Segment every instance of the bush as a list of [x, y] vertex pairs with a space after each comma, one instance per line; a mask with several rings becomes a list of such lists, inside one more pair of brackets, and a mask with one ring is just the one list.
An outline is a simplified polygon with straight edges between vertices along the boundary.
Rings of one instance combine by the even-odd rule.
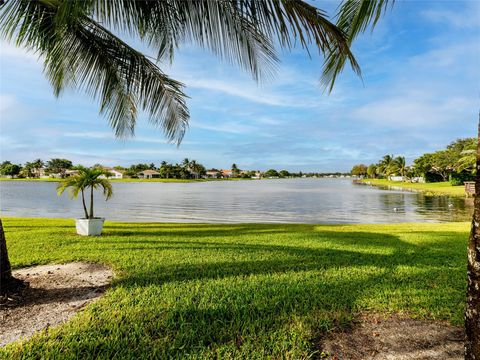
[[465, 181], [473, 181], [475, 176], [470, 173], [466, 171], [458, 173], [454, 172], [450, 174], [449, 179], [451, 185], [455, 186], [459, 185], [463, 185]]
[[438, 173], [426, 172], [424, 178], [425, 176], [425, 182], [430, 183], [436, 182], [440, 182], [444, 181], [441, 175], [437, 174]]

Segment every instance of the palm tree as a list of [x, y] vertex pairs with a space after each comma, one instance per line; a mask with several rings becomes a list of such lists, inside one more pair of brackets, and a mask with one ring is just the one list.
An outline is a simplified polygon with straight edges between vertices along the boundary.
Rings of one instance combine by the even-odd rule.
[[[100, 112], [104, 114], [118, 137], [133, 135], [139, 109], [148, 113], [150, 122], [162, 128], [167, 139], [180, 143], [188, 126], [189, 114], [185, 100], [184, 85], [165, 74], [156, 64], [161, 61], [173, 61], [176, 49], [185, 42], [192, 42], [249, 72], [256, 81], [271, 77], [278, 58], [273, 44], [289, 51], [298, 43], [307, 53], [313, 44], [323, 56], [341, 56], [343, 63], [348, 59], [354, 71], [360, 75], [360, 69], [349, 48], [349, 43], [343, 31], [328, 20], [324, 12], [302, 1], [277, 1], [237, 0], [215, 1], [204, 0], [192, 1], [177, 0], [151, 1], [106, 1], [24, 0], [10, 1], [0, 0], [0, 36], [38, 54], [44, 62], [44, 72], [52, 85], [56, 97], [67, 88], [77, 88], [100, 100]], [[5, 292], [13, 282], [0, 219], [0, 292]], [[157, 52], [154, 60], [132, 47], [115, 34], [128, 34], [129, 39], [133, 37]]]
[[379, 163], [377, 167], [377, 170], [379, 174], [387, 177], [387, 178], [395, 172], [395, 167], [394, 156], [392, 155], [385, 155]]
[[232, 177], [236, 177], [238, 176], [240, 171], [237, 165], [235, 164], [237, 163], [233, 163], [231, 167], [232, 175]]
[[393, 165], [396, 173], [401, 176], [404, 177], [406, 176], [408, 168], [407, 169], [405, 157], [399, 156], [393, 160]]
[[[86, 219], [94, 219], [94, 201], [93, 203], [94, 195], [94, 189], [101, 188], [107, 201], [112, 196], [113, 190], [110, 181], [106, 179], [111, 173], [99, 168], [93, 168], [91, 169], [80, 166], [76, 169], [80, 172], [76, 175], [71, 176], [61, 181], [57, 187], [57, 192], [59, 196], [67, 189], [70, 189], [70, 194], [72, 198], [77, 198], [79, 194], [81, 194], [84, 213]], [[85, 192], [90, 188], [90, 211], [88, 213], [85, 198]]]

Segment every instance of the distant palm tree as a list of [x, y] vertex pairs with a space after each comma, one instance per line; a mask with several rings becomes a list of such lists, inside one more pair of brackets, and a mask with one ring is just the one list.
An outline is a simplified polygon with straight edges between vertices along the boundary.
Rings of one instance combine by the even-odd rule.
[[[94, 219], [94, 201], [93, 203], [94, 195], [94, 189], [101, 188], [107, 201], [112, 196], [113, 190], [110, 181], [105, 178], [112, 174], [102, 169], [96, 168], [91, 169], [79, 166], [76, 169], [80, 172], [76, 175], [71, 176], [61, 181], [57, 187], [57, 192], [59, 196], [67, 189], [70, 189], [70, 194], [72, 198], [77, 198], [79, 194], [81, 194], [83, 207], [86, 219]], [[88, 212], [85, 200], [85, 192], [90, 188], [90, 212]], [[104, 178], [101, 177], [103, 174]]]
[[231, 167], [232, 175], [232, 177], [236, 177], [238, 176], [240, 171], [237, 165], [235, 164], [237, 163], [233, 163]]
[[408, 169], [406, 165], [406, 162], [405, 157], [399, 156], [393, 160], [393, 164], [395, 171], [395, 173], [403, 177], [406, 176]]
[[45, 165], [45, 164], [41, 159], [37, 159], [33, 161], [32, 164], [34, 171], [34, 176], [36, 177], [40, 177], [40, 171]]
[[393, 155], [385, 155], [379, 163], [377, 167], [377, 170], [379, 174], [387, 177], [387, 178], [395, 172], [395, 164]]

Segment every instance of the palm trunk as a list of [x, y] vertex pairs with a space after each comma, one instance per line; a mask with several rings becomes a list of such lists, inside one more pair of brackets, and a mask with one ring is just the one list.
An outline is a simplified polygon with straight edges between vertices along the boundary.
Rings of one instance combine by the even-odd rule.
[[13, 277], [11, 271], [11, 267], [9, 259], [8, 254], [5, 235], [2, 223], [0, 218], [0, 294], [5, 292], [5, 291], [8, 286], [12, 281]]
[[92, 185], [91, 189], [90, 198], [90, 219], [93, 219], [94, 218], [93, 205], [93, 193], [94, 189]]
[[81, 191], [82, 197], [82, 202], [85, 215], [85, 218], [88, 219], [89, 217], [85, 201], [84, 192], [83, 188]]
[[466, 333], [465, 344], [465, 360], [480, 360], [480, 113], [479, 115], [478, 139], [477, 146], [476, 167], [475, 190], [474, 211], [468, 245], [468, 260], [467, 271], [468, 277], [467, 294], [465, 316], [465, 329]]
[[0, 295], [12, 293], [18, 293], [25, 288], [29, 284], [21, 280], [20, 280], [12, 276], [12, 272], [7, 249], [6, 240], [3, 225], [0, 218]]

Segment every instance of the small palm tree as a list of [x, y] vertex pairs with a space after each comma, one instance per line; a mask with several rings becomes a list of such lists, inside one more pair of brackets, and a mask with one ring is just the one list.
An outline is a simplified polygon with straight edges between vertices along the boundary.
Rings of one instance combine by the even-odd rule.
[[[94, 189], [101, 188], [103, 189], [103, 194], [107, 200], [112, 196], [113, 190], [110, 181], [106, 178], [111, 174], [102, 169], [96, 168], [91, 169], [83, 167], [78, 167], [79, 174], [71, 176], [61, 181], [57, 187], [57, 192], [59, 196], [66, 190], [70, 188], [70, 193], [72, 198], [77, 198], [80, 193], [82, 197], [82, 203], [86, 219], [94, 219], [93, 200]], [[85, 193], [90, 187], [90, 212], [88, 212], [85, 200]]]

